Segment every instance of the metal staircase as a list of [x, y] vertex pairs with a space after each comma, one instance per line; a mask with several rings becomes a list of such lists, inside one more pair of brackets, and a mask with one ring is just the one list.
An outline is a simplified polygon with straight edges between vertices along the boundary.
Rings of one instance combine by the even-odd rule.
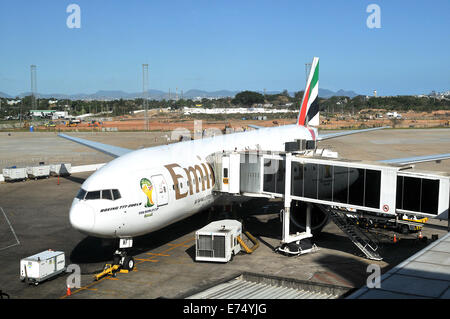
[[377, 251], [379, 242], [374, 236], [367, 232], [367, 233], [362, 231], [352, 218], [348, 217], [344, 211], [328, 206], [323, 205], [319, 205], [321, 209], [325, 212], [329, 214], [333, 221], [350, 239], [354, 243], [357, 248], [361, 250], [368, 259], [375, 260], [382, 260], [382, 258]]

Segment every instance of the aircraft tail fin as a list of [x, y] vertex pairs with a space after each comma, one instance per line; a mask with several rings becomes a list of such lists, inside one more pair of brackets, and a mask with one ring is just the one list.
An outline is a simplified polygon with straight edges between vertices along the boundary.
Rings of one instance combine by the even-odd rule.
[[298, 117], [297, 121], [297, 125], [304, 126], [319, 126], [319, 108], [317, 99], [318, 95], [319, 83], [319, 58], [314, 56], [306, 86], [301, 103], [300, 111]]

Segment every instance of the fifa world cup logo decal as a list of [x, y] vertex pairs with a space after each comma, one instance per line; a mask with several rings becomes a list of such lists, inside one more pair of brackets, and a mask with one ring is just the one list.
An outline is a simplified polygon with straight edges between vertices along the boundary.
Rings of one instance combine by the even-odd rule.
[[153, 186], [149, 179], [145, 178], [142, 178], [140, 182], [140, 187], [147, 197], [147, 202], [145, 206], [146, 207], [150, 207], [154, 206], [154, 203], [152, 199], [153, 187]]

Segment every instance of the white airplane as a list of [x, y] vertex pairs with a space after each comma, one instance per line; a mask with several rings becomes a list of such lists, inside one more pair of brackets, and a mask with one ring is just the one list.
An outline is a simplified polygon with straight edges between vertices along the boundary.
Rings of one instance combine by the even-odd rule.
[[[319, 58], [314, 57], [296, 124], [276, 127], [262, 128], [251, 131], [222, 135], [137, 150], [132, 150], [90, 141], [61, 134], [60, 136], [110, 155], [116, 158], [87, 178], [73, 201], [70, 211], [70, 223], [74, 228], [87, 235], [103, 238], [121, 238], [121, 248], [132, 246], [132, 238], [153, 232], [213, 206], [221, 196], [211, 190], [216, 182], [212, 167], [206, 158], [215, 152], [230, 151], [257, 150], [279, 152], [284, 151], [286, 142], [302, 139], [312, 141], [319, 141], [355, 133], [366, 132], [383, 128], [378, 128], [319, 135], [317, 128], [319, 121], [319, 111], [317, 102], [318, 88]], [[124, 249], [116, 252], [115, 260], [128, 269], [133, 269], [134, 258], [126, 256]], [[327, 216], [317, 213], [315, 219], [320, 218], [315, 226], [322, 228], [328, 220]], [[436, 157], [429, 156], [419, 161], [436, 160]], [[438, 159], [450, 158], [450, 154], [443, 154]], [[415, 162], [410, 157], [408, 163]], [[403, 162], [397, 158], [396, 163]]]

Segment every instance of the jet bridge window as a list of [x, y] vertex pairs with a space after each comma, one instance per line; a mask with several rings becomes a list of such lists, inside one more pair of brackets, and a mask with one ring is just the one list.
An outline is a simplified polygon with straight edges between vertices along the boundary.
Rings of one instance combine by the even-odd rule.
[[379, 208], [380, 203], [381, 179], [381, 171], [377, 170], [354, 168], [350, 168], [335, 166], [333, 174], [334, 175], [333, 188], [333, 201], [345, 203], [360, 206], [365, 206], [375, 208]]
[[304, 188], [304, 197], [315, 199], [317, 199], [318, 189], [318, 183], [319, 175], [318, 164], [306, 163], [304, 166], [304, 181], [305, 179]]
[[292, 162], [291, 173], [292, 177], [291, 184], [291, 195], [308, 198], [370, 207], [375, 208], [379, 208], [381, 185], [381, 171], [377, 170], [350, 168], [342, 166], [335, 166], [323, 164], [315, 164], [311, 163], [301, 164], [296, 162]]
[[416, 177], [398, 176], [397, 179], [397, 195], [396, 208], [399, 209], [420, 212], [436, 215], [438, 213], [439, 197], [439, 180], [424, 179]]
[[334, 166], [333, 169], [333, 201], [336, 202], [347, 203], [348, 201], [348, 187], [349, 171], [348, 167], [338, 166]]
[[291, 184], [291, 195], [302, 197], [303, 197], [304, 174], [304, 169], [303, 164], [302, 164], [298, 162], [292, 162], [291, 167], [291, 177], [292, 175]]
[[375, 170], [366, 169], [365, 188], [365, 194], [364, 198], [365, 202], [365, 206], [375, 208], [379, 208], [380, 204], [381, 182], [381, 171]]
[[364, 206], [364, 198], [365, 176], [365, 169], [353, 168], [349, 168], [348, 185], [349, 189], [348, 198], [348, 203], [353, 205]]
[[318, 199], [323, 200], [332, 201], [332, 198], [333, 166], [329, 165], [319, 165], [319, 172], [318, 177], [319, 175], [318, 195]]
[[264, 179], [263, 190], [264, 192], [279, 193], [284, 193], [285, 185], [285, 162], [280, 160], [270, 159], [264, 159]]

